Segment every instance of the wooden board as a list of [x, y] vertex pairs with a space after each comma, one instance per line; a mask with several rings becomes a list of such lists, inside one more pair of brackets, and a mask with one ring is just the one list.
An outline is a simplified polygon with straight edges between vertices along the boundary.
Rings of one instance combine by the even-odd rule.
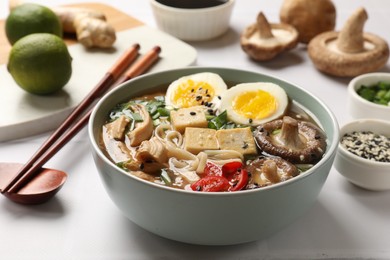
[[[67, 6], [82, 8], [88, 8], [100, 11], [104, 13], [106, 17], [108, 22], [114, 27], [116, 31], [121, 31], [143, 25], [142, 22], [110, 6], [98, 3], [84, 3], [80, 4], [65, 5]], [[4, 64], [8, 61], [8, 56], [11, 46], [8, 41], [5, 32], [5, 20], [0, 20], [0, 64]], [[71, 35], [65, 35], [65, 40], [68, 45], [77, 43], [75, 36]]]
[[[141, 22], [111, 7], [100, 4], [83, 4], [71, 6], [93, 8], [100, 10], [106, 14], [109, 22], [117, 29], [117, 39], [113, 47], [107, 50], [101, 49], [88, 49], [71, 39], [67, 39], [68, 48], [72, 58], [72, 77], [65, 87], [59, 92], [49, 96], [39, 96], [30, 94], [24, 91], [16, 84], [6, 68], [6, 63], [0, 64], [0, 103], [3, 109], [0, 110], [0, 142], [31, 136], [55, 129], [65, 118], [70, 112], [100, 80], [106, 72], [126, 49], [135, 43], [139, 43], [141, 47], [140, 54], [144, 53], [157, 45], [161, 47], [160, 60], [149, 72], [153, 72], [189, 66], [196, 62], [197, 53], [193, 47], [165, 33], [145, 25]], [[3, 61], [8, 54], [4, 47], [10, 48], [8, 43], [4, 38], [4, 31], [2, 31], [1, 48]]]

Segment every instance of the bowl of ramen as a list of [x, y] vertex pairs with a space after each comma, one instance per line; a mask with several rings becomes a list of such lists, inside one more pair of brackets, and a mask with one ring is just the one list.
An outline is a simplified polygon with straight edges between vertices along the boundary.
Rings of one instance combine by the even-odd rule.
[[338, 146], [339, 130], [336, 118], [323, 102], [302, 88], [275, 77], [254, 72], [226, 68], [190, 67], [144, 75], [125, 83], [111, 91], [100, 100], [94, 109], [89, 124], [89, 133], [93, 157], [101, 180], [108, 195], [121, 212], [134, 223], [153, 233], [166, 238], [187, 243], [206, 245], [231, 245], [262, 239], [282, 229], [304, 214], [315, 201], [330, 171]]

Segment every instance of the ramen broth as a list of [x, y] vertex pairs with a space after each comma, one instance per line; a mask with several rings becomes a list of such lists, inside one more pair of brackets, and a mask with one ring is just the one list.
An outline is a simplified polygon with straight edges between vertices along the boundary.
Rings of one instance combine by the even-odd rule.
[[[120, 107], [124, 107], [125, 102], [112, 109], [105, 125], [102, 128], [100, 142], [100, 146], [105, 155], [119, 167], [134, 175], [139, 178], [162, 185], [180, 189], [195, 190], [197, 189], [191, 188], [191, 184], [205, 176], [204, 173], [197, 173], [189, 171], [183, 171], [178, 167], [174, 168], [170, 162], [158, 163], [148, 160], [136, 163], [132, 166], [128, 165], [136, 161], [135, 157], [141, 145], [131, 146], [127, 134], [120, 138], [113, 138], [107, 125], [111, 123], [115, 113], [120, 113]], [[298, 120], [309, 122], [318, 126], [315, 119], [299, 104], [292, 100], [290, 100], [284, 115], [291, 117]], [[143, 104], [157, 102], [164, 103], [165, 92], [158, 90], [166, 89], [166, 86], [159, 86], [150, 93], [132, 99], [129, 101]], [[242, 155], [243, 168], [244, 167], [258, 158], [276, 157], [261, 151], [257, 146], [257, 153], [249, 155]], [[152, 113], [153, 127], [153, 138], [156, 134], [156, 129], [158, 125], [165, 124], [170, 124], [170, 119], [166, 115], [158, 117]], [[255, 182], [251, 179], [253, 174], [248, 173], [249, 178], [244, 189], [261, 188], [259, 187], [268, 186], [272, 184], [266, 180], [260, 180], [261, 185], [248, 185]], [[299, 174], [311, 168], [316, 162], [302, 164], [298, 163], [294, 163], [298, 170]], [[246, 126], [233, 124], [236, 127], [242, 128]], [[125, 130], [130, 132], [129, 128], [134, 127], [128, 125]], [[236, 85], [231, 82], [226, 85], [231, 86]], [[251, 128], [252, 134], [256, 128], [252, 126]], [[160, 108], [165, 109], [164, 104]], [[210, 118], [217, 115], [209, 115]], [[144, 171], [148, 166], [148, 172]], [[161, 110], [166, 112], [170, 110]]]

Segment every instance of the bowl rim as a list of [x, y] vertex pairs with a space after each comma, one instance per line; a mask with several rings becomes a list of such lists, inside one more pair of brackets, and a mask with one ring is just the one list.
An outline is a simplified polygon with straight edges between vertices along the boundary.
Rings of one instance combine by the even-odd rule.
[[202, 71], [204, 72], [212, 70], [227, 70], [244, 73], [249, 73], [272, 78], [290, 85], [309, 95], [324, 109], [331, 120], [331, 126], [334, 136], [333, 140], [327, 139], [327, 151], [321, 161], [320, 159], [322, 165], [336, 156], [339, 142], [339, 128], [337, 120], [334, 114], [326, 104], [319, 98], [310, 92], [303, 88], [279, 77], [274, 76], [249, 70], [238, 69], [225, 67], [193, 66], [189, 67], [179, 68], [155, 72], [142, 75], [132, 79], [112, 89], [101, 98], [93, 108], [88, 125], [88, 134], [90, 143], [92, 148], [99, 158], [112, 168], [129, 178], [152, 188], [164, 190], [168, 192], [183, 193], [188, 195], [205, 196], [244, 196], [263, 191], [272, 190], [276, 190], [288, 185], [291, 185], [314, 174], [315, 170], [321, 165], [318, 163], [302, 174], [283, 182], [278, 183], [268, 186], [256, 189], [231, 192], [197, 192], [169, 187], [141, 179], [128, 173], [124, 170], [118, 167], [103, 153], [95, 139], [94, 132], [94, 122], [98, 111], [102, 104], [111, 96], [123, 88], [126, 88], [134, 82], [141, 81], [145, 78], [150, 77], [157, 77], [168, 73], [177, 72], [183, 73], [183, 75], [197, 73]]
[[390, 110], [390, 106], [387, 106], [374, 103], [365, 99], [359, 95], [357, 93], [358, 88], [360, 88], [362, 84], [358, 85], [360, 81], [364, 80], [365, 79], [371, 79], [376, 82], [379, 82], [381, 78], [385, 77], [390, 83], [390, 73], [382, 72], [377, 72], [373, 73], [368, 73], [360, 75], [352, 79], [348, 84], [348, 91], [351, 97], [369, 107], [386, 111], [386, 110]]
[[149, 1], [151, 5], [167, 11], [179, 13], [179, 12], [188, 13], [208, 12], [212, 12], [217, 10], [226, 8], [233, 5], [235, 2], [235, 0], [228, 0], [225, 2], [219, 5], [210, 7], [198, 8], [182, 8], [165, 5], [161, 3], [156, 0], [149, 0]]
[[346, 157], [351, 160], [353, 160], [357, 163], [362, 164], [364, 164], [377, 167], [390, 167], [390, 162], [380, 162], [367, 159], [361, 157], [347, 150], [346, 147], [341, 144], [341, 139], [343, 138], [344, 134], [349, 133], [353, 131], [363, 131], [361, 130], [356, 130], [355, 128], [352, 130], [346, 131], [346, 127], [347, 128], [359, 125], [370, 125], [374, 124], [386, 126], [388, 128], [390, 128], [390, 121], [385, 120], [381, 119], [369, 118], [362, 118], [364, 119], [359, 119], [351, 121], [343, 125], [340, 129], [340, 139], [338, 145], [338, 152], [339, 152]]

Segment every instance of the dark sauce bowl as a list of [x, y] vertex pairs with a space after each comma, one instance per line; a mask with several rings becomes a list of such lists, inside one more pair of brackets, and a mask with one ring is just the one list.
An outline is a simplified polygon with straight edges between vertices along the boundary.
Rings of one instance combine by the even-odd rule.
[[[238, 244], [258, 240], [271, 235], [290, 224], [304, 214], [315, 202], [328, 176], [337, 151], [339, 136], [339, 129], [335, 116], [322, 101], [302, 88], [278, 78], [255, 72], [226, 68], [198, 67], [181, 68], [145, 75], [129, 81], [111, 91], [103, 97], [95, 107], [89, 122], [89, 136], [92, 147], [92, 154], [101, 180], [108, 195], [121, 212], [130, 220], [141, 227], [157, 235], [174, 240], [193, 244], [212, 245], [227, 245]], [[303, 173], [289, 180], [266, 187], [256, 189], [233, 192], [198, 192], [176, 189], [140, 179], [117, 167], [105, 154], [99, 145], [101, 129], [106, 120], [109, 111], [118, 104], [167, 85], [180, 77], [201, 72], [211, 72], [219, 74], [226, 82], [272, 82], [282, 87], [291, 99], [301, 105], [317, 122], [325, 131], [327, 138], [327, 148], [323, 157], [315, 166]]]
[[231, 16], [235, 0], [198, 0], [194, 1], [188, 0], [150, 0], [150, 2], [157, 25], [160, 29], [180, 39], [188, 41], [200, 41], [212, 39], [223, 34], [228, 30]]
[[160, 4], [175, 8], [187, 9], [191, 9], [206, 8], [218, 6], [226, 3], [230, 0], [180, 0], [156, 0], [156, 2], [160, 3]]

